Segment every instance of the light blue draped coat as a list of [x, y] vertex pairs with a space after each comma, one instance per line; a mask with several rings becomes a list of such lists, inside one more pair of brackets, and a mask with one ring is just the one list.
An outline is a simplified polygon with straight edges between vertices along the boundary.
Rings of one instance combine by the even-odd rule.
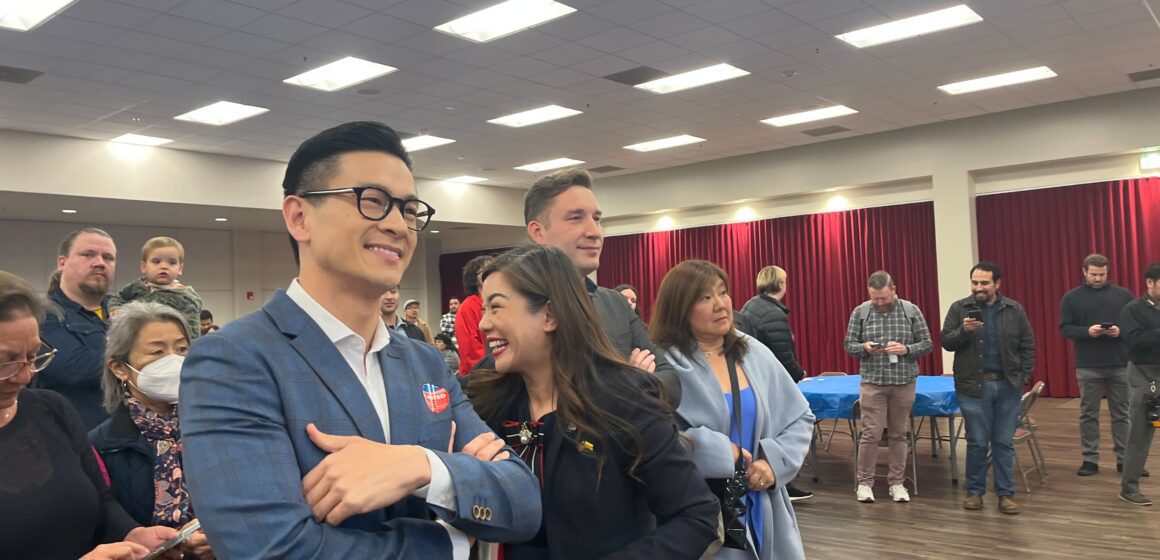
[[[765, 459], [776, 475], [777, 483], [768, 489], [761, 505], [764, 510], [763, 547], [759, 560], [804, 560], [805, 556], [797, 522], [785, 485], [795, 478], [808, 452], [814, 428], [814, 417], [807, 402], [786, 370], [769, 349], [752, 337], [736, 332], [748, 343], [748, 350], [740, 362], [738, 374], [747, 376], [756, 401], [755, 435], [759, 442], [757, 450], [751, 450], [754, 460]], [[691, 426], [685, 433], [693, 442], [692, 454], [697, 467], [706, 478], [725, 478], [732, 475], [734, 467], [729, 437], [731, 421], [722, 390], [708, 364], [699, 352], [690, 358], [674, 347], [665, 350], [665, 357], [675, 369], [681, 382], [682, 394], [676, 413]], [[714, 559], [755, 558], [754, 552], [722, 548]]]

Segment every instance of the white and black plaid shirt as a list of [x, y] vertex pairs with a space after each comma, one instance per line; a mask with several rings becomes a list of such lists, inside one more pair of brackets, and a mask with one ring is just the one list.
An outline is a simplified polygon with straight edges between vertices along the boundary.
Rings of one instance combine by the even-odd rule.
[[[868, 301], [855, 308], [851, 315], [845, 340], [845, 349], [850, 355], [861, 358], [860, 371], [863, 382], [879, 385], [903, 385], [912, 381], [919, 373], [917, 359], [931, 352], [933, 348], [929, 329], [921, 312], [916, 306], [899, 298], [888, 313], [881, 313]], [[906, 345], [910, 351], [907, 355], [897, 356], [897, 362], [892, 363], [888, 354], [871, 355], [865, 352], [864, 343], [869, 341], [881, 343], [896, 342]]]
[[452, 337], [454, 341], [455, 333], [455, 324], [456, 314], [453, 312], [449, 312], [441, 316], [440, 323], [440, 331], [445, 334]]

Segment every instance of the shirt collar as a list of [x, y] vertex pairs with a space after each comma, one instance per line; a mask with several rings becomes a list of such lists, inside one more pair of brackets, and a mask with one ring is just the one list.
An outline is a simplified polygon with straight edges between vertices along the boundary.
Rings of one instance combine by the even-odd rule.
[[583, 279], [587, 293], [591, 296], [595, 294], [598, 286], [588, 277], [584, 275]]
[[[293, 301], [317, 324], [332, 343], [336, 344], [352, 337], [365, 344], [365, 340], [327, 310], [306, 292], [296, 277], [286, 291], [287, 296]], [[390, 343], [390, 336], [389, 331], [380, 316], [369, 352], [378, 352]]]

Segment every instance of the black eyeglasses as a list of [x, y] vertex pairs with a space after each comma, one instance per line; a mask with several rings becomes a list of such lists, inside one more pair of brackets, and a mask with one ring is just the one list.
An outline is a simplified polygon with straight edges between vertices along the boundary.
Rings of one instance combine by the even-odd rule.
[[426, 228], [435, 212], [431, 206], [419, 199], [401, 199], [392, 196], [381, 188], [370, 186], [355, 187], [305, 192], [297, 195], [303, 197], [323, 196], [354, 193], [357, 207], [361, 215], [368, 220], [379, 221], [385, 219], [394, 208], [398, 208], [408, 228], [415, 231], [421, 231]]
[[24, 368], [28, 367], [33, 374], [37, 373], [45, 369], [53, 359], [57, 353], [56, 349], [46, 342], [42, 342], [41, 348], [36, 356], [31, 360], [25, 360], [0, 363], [0, 381], [6, 380], [20, 373]]

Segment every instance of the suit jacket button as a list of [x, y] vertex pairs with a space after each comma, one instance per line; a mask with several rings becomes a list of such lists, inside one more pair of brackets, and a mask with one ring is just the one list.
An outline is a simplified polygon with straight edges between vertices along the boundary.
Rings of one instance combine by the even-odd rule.
[[486, 521], [490, 521], [492, 518], [492, 511], [489, 507], [485, 507], [483, 511], [484, 515], [483, 519]]
[[482, 508], [478, 505], [474, 505], [472, 508], [472, 514], [473, 518], [478, 519], [482, 519]]

